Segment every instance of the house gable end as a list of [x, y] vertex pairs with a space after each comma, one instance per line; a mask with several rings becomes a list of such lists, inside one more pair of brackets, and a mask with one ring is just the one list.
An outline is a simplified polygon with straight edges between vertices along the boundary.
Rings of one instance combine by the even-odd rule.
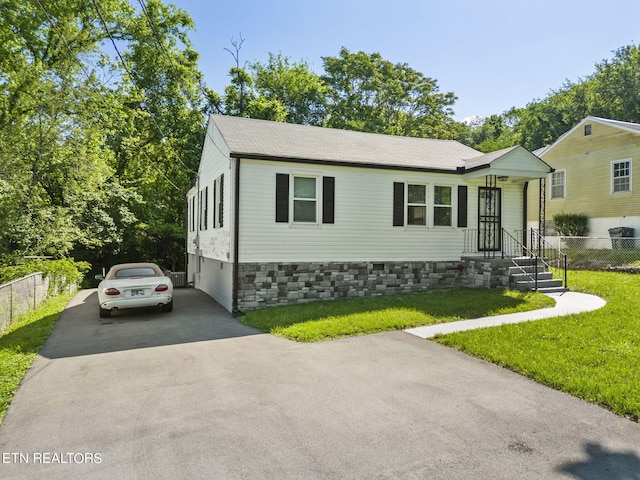
[[[554, 152], [553, 158], [559, 154], [553, 151], [564, 147], [565, 149], [567, 144], [575, 145], [580, 144], [580, 148], [585, 152], [593, 148], [594, 144], [599, 144], [599, 140], [603, 137], [621, 136], [625, 134], [630, 134], [638, 137], [637, 142], [640, 142], [640, 124], [604, 119], [597, 117], [589, 116], [580, 121], [578, 124], [562, 135], [554, 142], [541, 151], [540, 157], [546, 159]], [[585, 133], [585, 126], [591, 125], [589, 131]], [[563, 156], [567, 154], [562, 153]]]
[[545, 177], [552, 169], [548, 164], [521, 146], [517, 146], [478, 157], [468, 160], [471, 167], [464, 175], [464, 180], [469, 180], [489, 175], [513, 177], [529, 179]]

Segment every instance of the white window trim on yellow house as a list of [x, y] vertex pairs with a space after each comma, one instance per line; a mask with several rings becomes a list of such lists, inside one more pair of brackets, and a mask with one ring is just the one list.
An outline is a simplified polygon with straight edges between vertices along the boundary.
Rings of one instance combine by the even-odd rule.
[[[566, 169], [558, 169], [550, 174], [549, 181], [550, 186], [549, 191], [550, 200], [564, 200], [566, 197]], [[554, 187], [562, 187], [562, 191], [561, 195], [554, 194]], [[560, 175], [558, 174], [562, 174], [562, 183], [556, 181]]]
[[[631, 157], [626, 159], [611, 161], [611, 195], [621, 195], [628, 194], [632, 193], [632, 161]], [[623, 176], [615, 176], [616, 170], [616, 165], [623, 164], [628, 162], [628, 174]], [[616, 180], [622, 178], [628, 178], [628, 187], [623, 190], [616, 190]]]

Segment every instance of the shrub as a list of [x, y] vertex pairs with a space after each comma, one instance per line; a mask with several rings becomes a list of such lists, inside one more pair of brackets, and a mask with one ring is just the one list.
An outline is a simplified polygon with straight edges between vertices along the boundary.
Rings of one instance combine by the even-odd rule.
[[588, 233], [588, 217], [583, 214], [567, 214], [563, 213], [561, 214], [557, 214], [553, 216], [555, 227], [558, 233], [563, 236], [586, 236]]
[[67, 285], [79, 285], [85, 274], [91, 267], [89, 263], [85, 262], [77, 262], [72, 259], [65, 258], [58, 260], [23, 260], [15, 265], [0, 267], [0, 285], [9, 282], [37, 272], [43, 272], [44, 276], [50, 278], [49, 293], [56, 293], [62, 291]]

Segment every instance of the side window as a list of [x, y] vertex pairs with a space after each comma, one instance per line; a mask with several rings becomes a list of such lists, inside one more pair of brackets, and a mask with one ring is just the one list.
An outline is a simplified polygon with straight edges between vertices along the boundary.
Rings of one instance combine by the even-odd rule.
[[293, 176], [293, 222], [308, 223], [316, 223], [317, 219], [317, 179], [313, 177]]
[[[403, 226], [407, 225], [422, 226], [432, 225], [437, 226], [453, 226], [453, 210], [454, 206], [453, 193], [453, 186], [433, 185], [433, 198], [427, 184], [419, 184], [400, 182], [393, 182], [393, 226]], [[466, 226], [466, 186], [460, 186], [457, 193], [463, 201], [464, 205], [458, 205], [458, 212], [459, 226]], [[427, 209], [429, 205], [427, 201], [428, 193], [430, 201], [432, 198], [432, 220], [428, 220]]]
[[616, 161], [612, 162], [612, 172], [611, 176], [612, 184], [612, 193], [631, 193], [631, 160]]
[[553, 201], [553, 199], [565, 199], [566, 170], [559, 170], [551, 173], [551, 182], [550, 197]]
[[452, 226], [452, 187], [446, 186], [434, 186], [434, 216], [433, 220], [434, 226]]
[[318, 224], [320, 219], [323, 224], [333, 224], [335, 220], [335, 177], [276, 174], [275, 221], [279, 223], [295, 223]]
[[412, 184], [407, 184], [407, 225], [426, 225], [426, 185]]

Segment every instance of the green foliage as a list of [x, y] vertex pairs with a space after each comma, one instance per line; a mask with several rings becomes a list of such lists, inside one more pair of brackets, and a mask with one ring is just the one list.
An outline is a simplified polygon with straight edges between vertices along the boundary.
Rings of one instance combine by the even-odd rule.
[[520, 144], [532, 151], [550, 144], [586, 117], [590, 115], [618, 120], [640, 123], [640, 77], [637, 73], [640, 69], [640, 45], [629, 45], [616, 50], [612, 59], [603, 61], [595, 65], [594, 73], [575, 82], [567, 81], [559, 88], [551, 91], [547, 97], [534, 100], [524, 107], [514, 107], [508, 111], [485, 119], [478, 125], [458, 125], [457, 139], [461, 142], [485, 152], [506, 147], [510, 144]]
[[58, 260], [43, 260], [39, 259], [23, 261], [14, 265], [0, 267], [0, 285], [40, 271], [51, 280], [49, 287], [50, 292], [57, 292], [62, 291], [67, 285], [79, 285], [91, 267], [89, 263], [83, 261], [77, 262], [71, 259], [66, 258]]
[[565, 236], [586, 236], [588, 233], [588, 217], [583, 214], [570, 214], [561, 213], [553, 216], [553, 220], [556, 229], [559, 234]]
[[367, 54], [363, 52], [351, 53], [346, 48], [342, 48], [338, 57], [323, 57], [325, 72], [322, 78], [329, 88], [329, 99], [325, 121], [325, 125], [329, 127], [405, 136], [450, 139], [456, 137], [456, 128], [452, 118], [453, 112], [452, 107], [457, 97], [452, 93], [440, 93], [436, 80], [428, 77], [404, 64], [395, 64], [383, 59], [379, 53]]
[[[57, 2], [25, 2], [6, 0], [0, 12], [0, 157], [3, 167], [0, 171], [0, 257], [35, 255], [71, 256], [103, 263], [110, 259], [129, 255], [137, 260], [150, 258], [161, 251], [165, 263], [182, 264], [182, 253], [162, 250], [168, 244], [163, 225], [182, 226], [184, 222], [184, 192], [197, 169], [204, 135], [203, 120], [211, 101], [218, 101], [214, 92], [200, 90], [201, 75], [197, 69], [198, 55], [191, 49], [188, 34], [194, 24], [185, 12], [156, 0], [148, 0], [142, 9], [132, 7], [128, 0]], [[125, 68], [109, 43], [113, 37], [126, 64]], [[133, 233], [141, 230], [150, 232], [142, 242]], [[181, 244], [172, 230], [169, 245]]]
[[230, 85], [226, 87], [222, 104], [226, 114], [312, 125], [323, 125], [328, 127], [407, 136], [451, 139], [457, 136], [459, 127], [453, 120], [452, 106], [457, 98], [451, 93], [440, 93], [437, 81], [412, 69], [406, 64], [394, 64], [382, 58], [380, 54], [352, 53], [343, 47], [338, 57], [323, 57], [324, 74], [320, 76], [312, 72], [306, 62], [291, 62], [287, 56], [270, 53], [268, 63], [254, 62], [246, 69], [240, 67], [239, 55], [242, 42], [232, 42], [236, 52], [229, 51], [237, 64], [230, 69]]
[[[259, 103], [272, 103], [280, 106], [284, 115], [282, 120], [273, 115], [270, 119], [298, 124], [319, 125], [323, 123], [326, 105], [327, 87], [320, 77], [311, 71], [309, 65], [305, 62], [292, 62], [280, 53], [276, 55], [270, 53], [268, 63], [255, 62], [250, 65], [254, 80], [255, 90], [258, 97], [255, 105], [250, 105], [250, 109], [256, 110]], [[266, 116], [253, 118], [267, 118]]]
[[278, 307], [271, 307], [248, 312], [241, 320], [245, 324], [270, 333], [301, 342], [311, 342], [343, 337], [410, 328], [465, 319], [524, 311], [552, 306], [555, 301], [541, 294], [510, 291], [459, 288], [450, 290], [414, 293], [367, 298], [357, 298]]
[[478, 120], [472, 124], [461, 126], [457, 136], [457, 140], [482, 152], [487, 153], [513, 146], [519, 144], [519, 137], [514, 133], [512, 123], [506, 115], [493, 115], [487, 118]]

